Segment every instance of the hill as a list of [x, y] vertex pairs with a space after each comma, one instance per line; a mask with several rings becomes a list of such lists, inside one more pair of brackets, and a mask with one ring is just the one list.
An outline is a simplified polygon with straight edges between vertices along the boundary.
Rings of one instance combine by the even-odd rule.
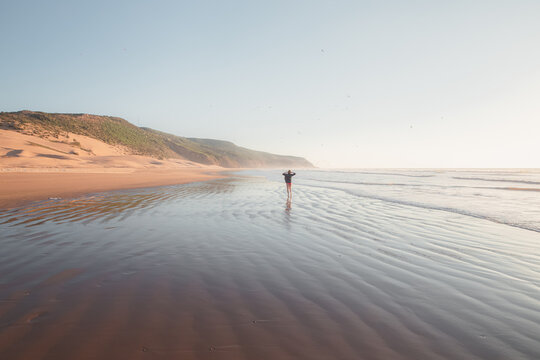
[[303, 158], [299, 157], [279, 155], [247, 149], [227, 141], [208, 139], [188, 138], [174, 135], [148, 128], [138, 127], [123, 119], [117, 117], [82, 114], [64, 114], [28, 111], [0, 112], [0, 128], [17, 131], [27, 134], [47, 138], [58, 138], [67, 132], [90, 137], [104, 142], [111, 145], [123, 146], [133, 154], [151, 156], [159, 159], [168, 158], [174, 158], [183, 159], [203, 164], [227, 167], [314, 167], [311, 163]]

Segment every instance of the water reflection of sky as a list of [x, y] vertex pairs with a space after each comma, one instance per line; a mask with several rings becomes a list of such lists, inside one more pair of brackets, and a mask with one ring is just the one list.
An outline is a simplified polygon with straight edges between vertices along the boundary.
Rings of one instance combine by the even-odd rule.
[[35, 226], [50, 222], [58, 223], [73, 222], [108, 221], [125, 218], [137, 211], [149, 210], [157, 206], [187, 198], [207, 197], [212, 195], [233, 192], [235, 187], [233, 179], [220, 179], [210, 182], [205, 182], [181, 185], [119, 191], [97, 194], [74, 199], [47, 200], [25, 207], [0, 212], [0, 225], [10, 224], [20, 226]]

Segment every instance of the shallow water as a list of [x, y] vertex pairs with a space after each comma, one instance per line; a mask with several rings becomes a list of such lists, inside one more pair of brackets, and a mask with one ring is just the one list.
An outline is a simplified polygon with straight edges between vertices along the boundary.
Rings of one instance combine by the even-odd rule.
[[[314, 171], [297, 174], [292, 203], [285, 201], [285, 188], [278, 172], [247, 172], [261, 177], [238, 177], [201, 183], [102, 194], [71, 200], [48, 201], [0, 213], [0, 358], [33, 359], [181, 358], [187, 359], [540, 359], [540, 233], [534, 231], [540, 193], [492, 189], [488, 187], [513, 187], [517, 184], [485, 184], [487, 177], [528, 181], [535, 187], [535, 176], [487, 173], [416, 172], [397, 170], [344, 173]], [[445, 186], [457, 186], [469, 181], [487, 189], [448, 190]], [[471, 180], [455, 177], [484, 178]]]

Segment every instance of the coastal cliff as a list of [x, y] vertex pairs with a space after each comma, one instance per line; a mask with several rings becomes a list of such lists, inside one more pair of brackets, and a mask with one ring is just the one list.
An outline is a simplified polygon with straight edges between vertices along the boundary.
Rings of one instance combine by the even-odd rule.
[[[0, 128], [7, 130], [12, 130], [25, 134], [50, 139], [56, 139], [60, 142], [67, 141], [69, 134], [86, 136], [103, 142], [109, 145], [122, 147], [127, 154], [148, 156], [158, 159], [182, 159], [206, 165], [215, 165], [229, 168], [248, 167], [313, 167], [312, 163], [301, 157], [278, 155], [244, 148], [227, 141], [208, 139], [188, 138], [166, 133], [145, 127], [139, 127], [122, 118], [84, 114], [67, 114], [26, 111], [14, 112], [0, 112]], [[72, 138], [69, 143], [76, 146]]]

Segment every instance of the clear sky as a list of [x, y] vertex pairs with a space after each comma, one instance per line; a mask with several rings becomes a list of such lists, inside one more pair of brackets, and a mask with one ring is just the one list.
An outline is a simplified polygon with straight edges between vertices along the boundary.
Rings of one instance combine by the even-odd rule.
[[0, 5], [0, 111], [33, 110], [51, 112], [70, 112], [120, 116], [134, 123], [183, 136], [224, 139], [252, 149], [302, 156], [322, 167], [540, 167], [540, 0], [366, 1], [312, 0], [120, 1], [53, 1], [1, 0]]

